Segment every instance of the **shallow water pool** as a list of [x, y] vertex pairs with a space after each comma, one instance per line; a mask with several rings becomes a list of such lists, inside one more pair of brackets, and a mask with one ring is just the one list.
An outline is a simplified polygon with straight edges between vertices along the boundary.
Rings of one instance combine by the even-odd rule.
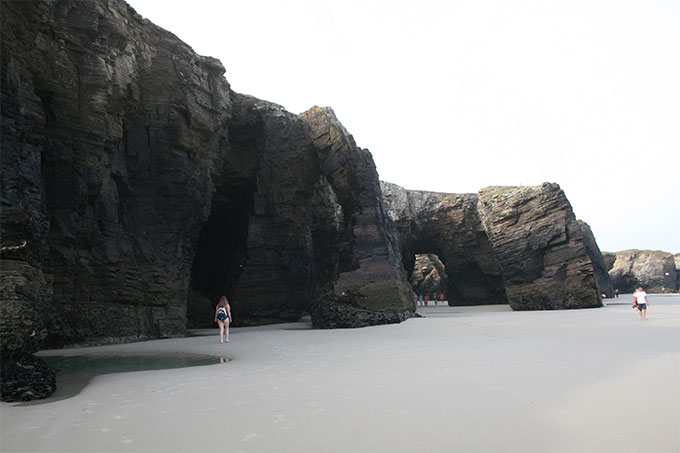
[[40, 356], [48, 365], [57, 371], [56, 377], [57, 391], [49, 398], [18, 404], [24, 406], [42, 404], [58, 401], [78, 395], [89, 383], [91, 379], [99, 375], [140, 371], [149, 371], [211, 365], [215, 365], [228, 362], [230, 359], [220, 356], [181, 353], [175, 354], [104, 354], [55, 356], [45, 355]]
[[49, 366], [63, 373], [90, 373], [101, 374], [142, 371], [181, 368], [197, 366], [213, 365], [226, 362], [227, 358], [207, 355], [179, 354], [100, 354], [101, 355], [44, 356], [42, 357]]

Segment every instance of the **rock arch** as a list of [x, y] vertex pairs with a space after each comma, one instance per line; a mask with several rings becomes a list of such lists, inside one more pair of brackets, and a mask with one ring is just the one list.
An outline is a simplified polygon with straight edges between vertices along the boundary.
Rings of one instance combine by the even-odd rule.
[[449, 305], [503, 304], [507, 303], [501, 265], [496, 256], [485, 232], [476, 208], [478, 198], [476, 194], [450, 194], [420, 191], [409, 191], [391, 183], [381, 182], [384, 202], [392, 220], [396, 223], [401, 239], [402, 262], [408, 273], [412, 271], [416, 254], [430, 253], [437, 255], [445, 266], [449, 284], [448, 291]]

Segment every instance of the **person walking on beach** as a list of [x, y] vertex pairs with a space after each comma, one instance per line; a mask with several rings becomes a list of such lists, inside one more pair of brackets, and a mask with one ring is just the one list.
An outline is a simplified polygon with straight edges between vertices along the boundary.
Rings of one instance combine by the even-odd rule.
[[637, 310], [640, 316], [641, 320], [647, 320], [646, 315], [648, 299], [647, 294], [640, 286], [634, 294], [634, 299], [636, 302]]
[[218, 303], [216, 307], [214, 322], [218, 323], [220, 331], [220, 343], [229, 342], [229, 325], [232, 318], [230, 310], [230, 306], [226, 297], [225, 296], [221, 296]]

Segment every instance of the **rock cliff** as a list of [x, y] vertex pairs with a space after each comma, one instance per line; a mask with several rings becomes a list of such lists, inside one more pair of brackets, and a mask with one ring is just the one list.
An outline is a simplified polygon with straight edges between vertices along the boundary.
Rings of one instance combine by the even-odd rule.
[[620, 293], [632, 293], [637, 287], [642, 286], [647, 292], [654, 293], [669, 292], [677, 292], [680, 287], [678, 256], [667, 252], [646, 250], [627, 250], [606, 254], [614, 259], [609, 274], [614, 288], [618, 289]]
[[601, 307], [601, 302], [594, 274], [593, 266], [584, 244], [582, 228], [575, 219], [571, 206], [563, 192], [557, 184], [546, 183], [536, 187], [490, 187], [479, 191], [479, 210], [485, 229], [502, 265], [508, 299], [512, 309], [521, 310], [579, 308]]
[[[383, 211], [377, 174], [370, 153], [358, 147], [330, 109], [314, 108], [298, 117], [273, 104], [233, 92], [224, 76], [225, 70], [219, 60], [198, 56], [185, 43], [139, 16], [122, 0], [2, 2], [2, 299], [1, 350], [4, 358], [23, 357], [48, 340], [50, 345], [110, 342], [183, 335], [187, 326], [210, 326], [217, 297], [224, 293], [231, 299], [235, 325], [297, 320], [304, 312], [313, 312], [316, 326], [356, 326], [403, 320], [415, 310], [400, 259], [398, 233]], [[354, 322], [352, 310], [367, 312], [366, 321]], [[342, 309], [322, 311], [316, 309], [324, 304]]]
[[579, 223], [583, 231], [583, 241], [586, 251], [592, 262], [593, 267], [598, 288], [598, 294], [602, 295], [604, 294], [607, 298], [611, 298], [615, 296], [614, 289], [608, 272], [609, 270], [608, 266], [605, 262], [604, 257], [597, 244], [592, 230], [588, 224], [579, 220]]

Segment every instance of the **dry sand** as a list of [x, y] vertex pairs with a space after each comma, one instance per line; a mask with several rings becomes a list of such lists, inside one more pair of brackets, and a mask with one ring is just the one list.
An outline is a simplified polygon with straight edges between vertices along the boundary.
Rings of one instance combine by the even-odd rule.
[[[451, 451], [504, 452], [680, 452], [680, 296], [651, 296], [648, 321], [640, 321], [631, 306], [632, 298], [626, 294], [604, 309], [542, 312], [512, 312], [506, 307], [429, 307], [418, 310], [426, 316], [396, 325], [347, 330], [319, 331], [304, 323], [233, 329], [230, 344], [219, 345], [217, 330], [202, 331], [195, 337], [72, 350], [67, 353], [128, 352], [190, 352], [228, 356], [229, 363], [181, 369], [102, 375], [94, 378], [79, 394], [65, 399], [29, 405], [1, 403], [0, 449], [4, 452], [23, 451], [174, 451], [405, 452]], [[45, 355], [65, 352], [44, 351]]]

